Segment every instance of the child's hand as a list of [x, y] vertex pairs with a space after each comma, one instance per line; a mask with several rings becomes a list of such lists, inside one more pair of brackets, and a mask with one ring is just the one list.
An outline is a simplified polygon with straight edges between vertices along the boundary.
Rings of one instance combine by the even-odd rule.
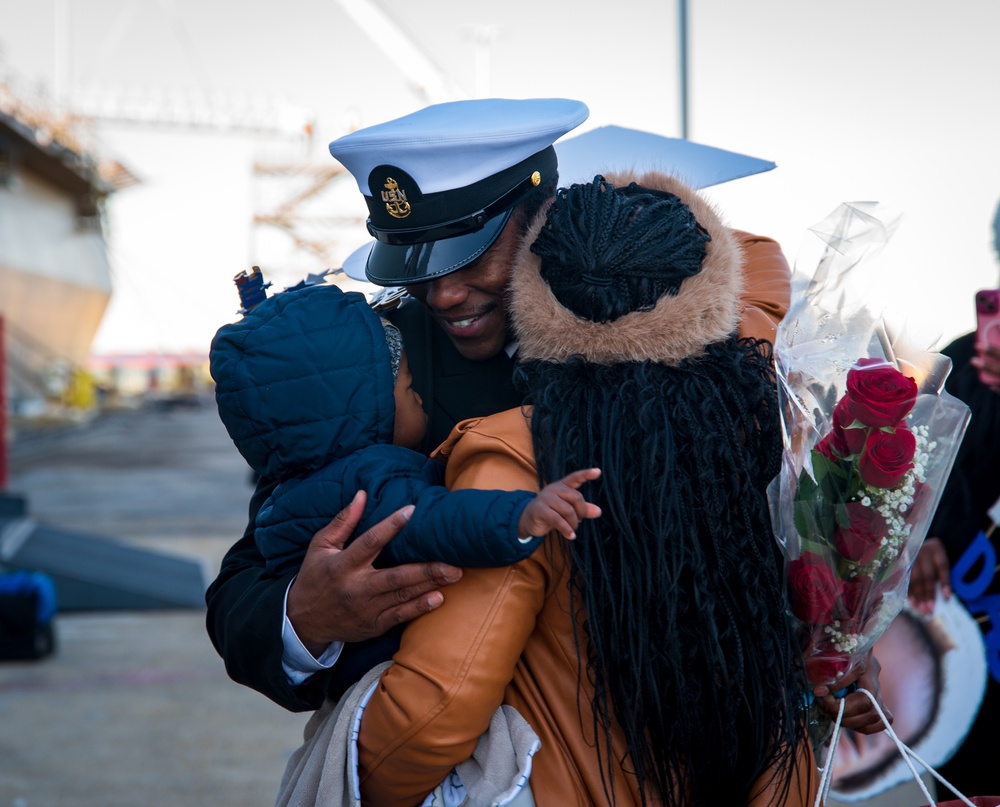
[[592, 468], [571, 473], [559, 481], [546, 485], [539, 493], [525, 508], [519, 520], [518, 533], [521, 538], [544, 535], [554, 530], [571, 540], [576, 537], [575, 529], [584, 518], [594, 519], [602, 515], [599, 507], [586, 501], [578, 489], [584, 482], [598, 478], [601, 473], [600, 469]]

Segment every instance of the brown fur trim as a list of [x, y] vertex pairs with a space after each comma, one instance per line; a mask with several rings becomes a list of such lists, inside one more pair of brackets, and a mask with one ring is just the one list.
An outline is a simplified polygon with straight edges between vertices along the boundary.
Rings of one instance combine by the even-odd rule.
[[740, 295], [743, 289], [742, 250], [731, 229], [725, 226], [712, 205], [678, 180], [656, 172], [638, 175], [628, 174], [606, 175], [606, 180], [616, 187], [623, 187], [634, 181], [641, 186], [673, 193], [689, 206], [699, 224], [711, 234], [700, 273], [684, 280], [676, 296], [663, 296], [652, 310], [629, 313], [612, 322], [598, 323], [581, 318], [561, 305], [540, 275], [541, 260], [529, 250], [544, 224], [547, 207], [538, 213], [527, 232], [517, 254], [508, 293], [513, 326], [519, 344], [518, 358], [563, 361], [576, 354], [592, 363], [605, 364], [649, 360], [671, 365], [701, 353], [707, 345], [724, 339], [738, 329], [740, 310]]

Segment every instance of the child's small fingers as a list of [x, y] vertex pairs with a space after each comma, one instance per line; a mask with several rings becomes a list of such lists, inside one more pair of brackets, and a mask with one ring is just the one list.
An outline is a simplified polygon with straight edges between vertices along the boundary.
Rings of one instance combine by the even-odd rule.
[[600, 507], [587, 501], [581, 496], [578, 500], [574, 501], [574, 511], [578, 521], [589, 519], [599, 518], [602, 514]]
[[568, 524], [571, 530], [575, 530], [579, 523], [581, 517], [576, 503], [572, 501], [563, 500], [558, 503], [554, 509], [564, 522]]
[[569, 540], [574, 540], [576, 537], [575, 529], [564, 519], [559, 518], [557, 522], [555, 529], [565, 538]]
[[559, 484], [552, 488], [555, 496], [551, 502], [551, 507], [559, 511], [564, 517], [568, 517], [571, 512], [580, 516], [583, 508], [586, 504], [586, 500], [582, 494], [574, 488]]
[[575, 538], [575, 531], [572, 525], [555, 510], [551, 510], [538, 518], [533, 524], [531, 531], [531, 535], [540, 536], [556, 532], [570, 539]]
[[552, 502], [553, 509], [558, 509], [564, 518], [568, 519], [572, 516], [576, 519], [575, 524], [579, 524], [580, 520], [597, 518], [602, 515], [601, 508], [587, 501], [583, 494], [573, 488], [562, 487], [558, 492], [556, 501]]
[[596, 479], [602, 474], [599, 468], [590, 468], [573, 472], [565, 476], [561, 481], [565, 484], [575, 489], [579, 487], [586, 482]]

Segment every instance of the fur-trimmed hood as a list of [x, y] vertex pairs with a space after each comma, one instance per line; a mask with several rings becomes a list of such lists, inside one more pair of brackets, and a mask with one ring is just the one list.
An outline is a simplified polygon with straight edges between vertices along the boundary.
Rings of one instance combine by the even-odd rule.
[[541, 359], [563, 361], [576, 354], [597, 365], [649, 360], [671, 365], [700, 354], [708, 344], [723, 340], [738, 329], [741, 305], [743, 253], [736, 238], [710, 203], [677, 179], [655, 172], [640, 174], [607, 174], [605, 180], [618, 189], [634, 182], [642, 187], [674, 194], [687, 204], [699, 225], [710, 234], [700, 272], [683, 280], [676, 296], [663, 295], [651, 310], [634, 311], [609, 322], [595, 322], [577, 315], [561, 304], [541, 275], [541, 259], [530, 250], [546, 222], [547, 206], [536, 215], [516, 256], [509, 291], [509, 308], [519, 347], [519, 360]]

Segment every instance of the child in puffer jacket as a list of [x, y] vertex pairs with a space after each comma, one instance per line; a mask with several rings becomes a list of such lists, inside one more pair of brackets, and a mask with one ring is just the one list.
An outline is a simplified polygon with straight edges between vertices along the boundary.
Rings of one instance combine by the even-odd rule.
[[366, 509], [357, 530], [359, 534], [403, 506], [416, 505], [407, 525], [382, 552], [376, 566], [435, 560], [466, 568], [506, 566], [527, 558], [549, 532], [557, 531], [570, 540], [580, 519], [598, 517], [601, 513], [576, 488], [599, 475], [598, 469], [580, 470], [544, 487], [540, 493], [475, 490], [449, 491], [443, 487], [444, 465], [411, 449], [423, 440], [427, 421], [419, 395], [414, 390], [399, 331], [371, 309], [363, 295], [322, 284], [272, 295], [237, 322], [221, 327], [211, 343], [210, 362], [220, 417], [240, 453], [259, 475], [280, 481], [257, 515], [255, 539], [271, 573], [278, 576], [298, 568], [313, 536], [347, 505], [359, 489], [367, 492]]

